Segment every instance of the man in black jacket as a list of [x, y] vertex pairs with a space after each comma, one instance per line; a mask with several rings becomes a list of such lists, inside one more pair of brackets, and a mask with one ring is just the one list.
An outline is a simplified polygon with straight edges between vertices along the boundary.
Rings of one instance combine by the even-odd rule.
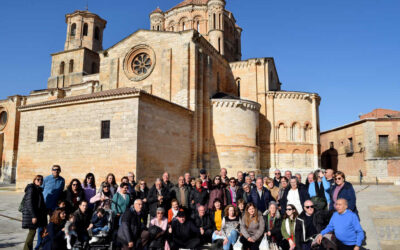
[[147, 245], [149, 238], [149, 234], [143, 222], [142, 215], [142, 209], [143, 203], [141, 199], [137, 199], [131, 208], [125, 211], [121, 218], [121, 224], [118, 230], [118, 235], [117, 233], [118, 241], [123, 245], [122, 249], [126, 250], [131, 249], [143, 249]]
[[274, 200], [271, 195], [269, 191], [263, 185], [263, 181], [260, 177], [256, 179], [256, 187], [251, 190], [248, 202], [252, 202], [257, 208], [261, 213], [264, 213], [267, 208], [269, 203]]
[[210, 217], [206, 212], [206, 210], [204, 206], [199, 206], [197, 210], [197, 212], [193, 217], [193, 221], [196, 227], [201, 230], [201, 228], [204, 232], [202, 236], [200, 237], [203, 244], [205, 243], [209, 243], [211, 242], [211, 238], [214, 230], [214, 224]]
[[173, 235], [172, 236], [171, 249], [173, 250], [181, 248], [190, 249], [195, 249], [199, 247], [201, 243], [199, 236], [204, 234], [204, 230], [201, 228], [197, 228], [190, 220], [186, 220], [185, 213], [181, 210], [177, 215], [177, 220], [172, 221], [172, 225], [169, 229], [169, 233]]
[[158, 178], [155, 182], [154, 186], [150, 189], [149, 194], [148, 192], [147, 202], [149, 205], [149, 207], [151, 218], [154, 218], [156, 215], [156, 209], [159, 207], [163, 207], [165, 211], [168, 211], [170, 204], [170, 198], [169, 191], [165, 188], [162, 185], [162, 181]]
[[89, 240], [89, 238], [88, 229], [91, 222], [91, 213], [89, 212], [88, 205], [87, 201], [83, 200], [82, 199], [79, 203], [79, 207], [74, 213], [75, 221], [74, 223], [78, 237], [78, 241], [86, 245]]

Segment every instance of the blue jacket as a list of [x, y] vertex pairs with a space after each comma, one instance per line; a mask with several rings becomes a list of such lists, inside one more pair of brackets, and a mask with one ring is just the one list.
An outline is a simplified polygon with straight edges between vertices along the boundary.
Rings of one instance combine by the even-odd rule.
[[[337, 199], [338, 199], [342, 198], [347, 200], [348, 204], [348, 209], [349, 209], [355, 213], [358, 214], [358, 212], [356, 206], [356, 197], [354, 189], [351, 183], [347, 182], [345, 182], [343, 187], [339, 192]], [[330, 204], [330, 210], [334, 210], [333, 197], [334, 191], [337, 185], [335, 184], [331, 186], [330, 193], [330, 198], [332, 202]]]
[[262, 193], [261, 200], [256, 188], [256, 187], [251, 190], [250, 195], [248, 198], [248, 202], [252, 202], [262, 214], [267, 209], [268, 209], [269, 202], [274, 200], [271, 195], [269, 191], [264, 186], [262, 189]]
[[46, 204], [46, 208], [51, 210], [52, 211], [57, 207], [57, 203], [59, 198], [63, 191], [65, 186], [65, 182], [64, 178], [60, 176], [56, 178], [55, 179], [52, 175], [48, 175], [50, 176], [45, 177], [42, 184], [43, 192], [44, 199]]
[[321, 235], [323, 235], [330, 232], [334, 232], [337, 239], [345, 245], [350, 245], [348, 246], [354, 245], [361, 246], [362, 242], [364, 239], [364, 234], [363, 230], [361, 226], [357, 215], [351, 211], [347, 209], [342, 215], [337, 212], [334, 213], [328, 225], [325, 229], [321, 231]]
[[[328, 204], [330, 203], [330, 196], [329, 191], [330, 193], [331, 184], [327, 181], [325, 177], [322, 177], [322, 183], [326, 200], [327, 200]], [[308, 191], [310, 198], [311, 198], [317, 195], [315, 189], [315, 182], [313, 182], [309, 184]], [[321, 185], [321, 183], [318, 184]]]

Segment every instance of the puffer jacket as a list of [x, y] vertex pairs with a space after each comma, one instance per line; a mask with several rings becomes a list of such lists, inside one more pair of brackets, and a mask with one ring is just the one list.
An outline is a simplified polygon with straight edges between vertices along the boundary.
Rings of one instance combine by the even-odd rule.
[[[43, 190], [41, 187], [31, 183], [26, 186], [23, 201], [24, 204], [22, 214], [22, 228], [27, 229], [36, 229], [39, 227], [43, 227], [47, 225], [47, 216], [46, 211], [47, 211], [44, 199], [42, 192]], [[32, 218], [37, 218], [37, 223], [33, 224], [32, 222]]]

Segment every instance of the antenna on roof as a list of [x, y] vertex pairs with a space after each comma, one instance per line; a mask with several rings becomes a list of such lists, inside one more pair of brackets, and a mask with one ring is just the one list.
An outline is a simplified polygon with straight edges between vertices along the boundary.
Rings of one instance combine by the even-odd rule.
[[86, 8], [85, 8], [87, 12], [88, 10], [88, 0], [86, 0]]

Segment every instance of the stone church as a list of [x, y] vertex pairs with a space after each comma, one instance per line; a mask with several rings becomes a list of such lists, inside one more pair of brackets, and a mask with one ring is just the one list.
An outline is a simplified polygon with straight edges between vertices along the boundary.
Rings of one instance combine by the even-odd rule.
[[74, 177], [82, 179], [87, 172], [94, 172], [99, 182], [111, 171], [119, 179], [129, 171], [134, 171], [139, 179], [153, 180], [166, 170], [175, 181], [178, 175], [188, 171], [195, 175], [204, 167], [214, 176], [223, 167], [227, 168], [229, 176], [235, 176], [238, 170], [267, 174], [275, 168], [286, 169], [305, 174], [319, 166], [320, 145], [319, 140], [319, 110], [320, 98], [317, 94], [282, 90], [273, 57], [265, 57], [242, 60], [241, 47], [241, 30], [232, 12], [225, 9], [225, 0], [185, 0], [169, 10], [163, 11], [158, 8], [150, 14], [150, 29], [137, 31], [107, 49], [102, 47], [103, 35], [107, 22], [98, 15], [87, 11], [77, 11], [66, 15], [67, 32], [64, 50], [52, 54], [51, 72], [46, 89], [33, 91], [27, 96], [16, 95], [0, 101], [0, 182], [17, 182], [17, 188], [23, 188], [37, 174], [48, 175], [53, 164], [61, 165], [64, 177], [68, 180]]

